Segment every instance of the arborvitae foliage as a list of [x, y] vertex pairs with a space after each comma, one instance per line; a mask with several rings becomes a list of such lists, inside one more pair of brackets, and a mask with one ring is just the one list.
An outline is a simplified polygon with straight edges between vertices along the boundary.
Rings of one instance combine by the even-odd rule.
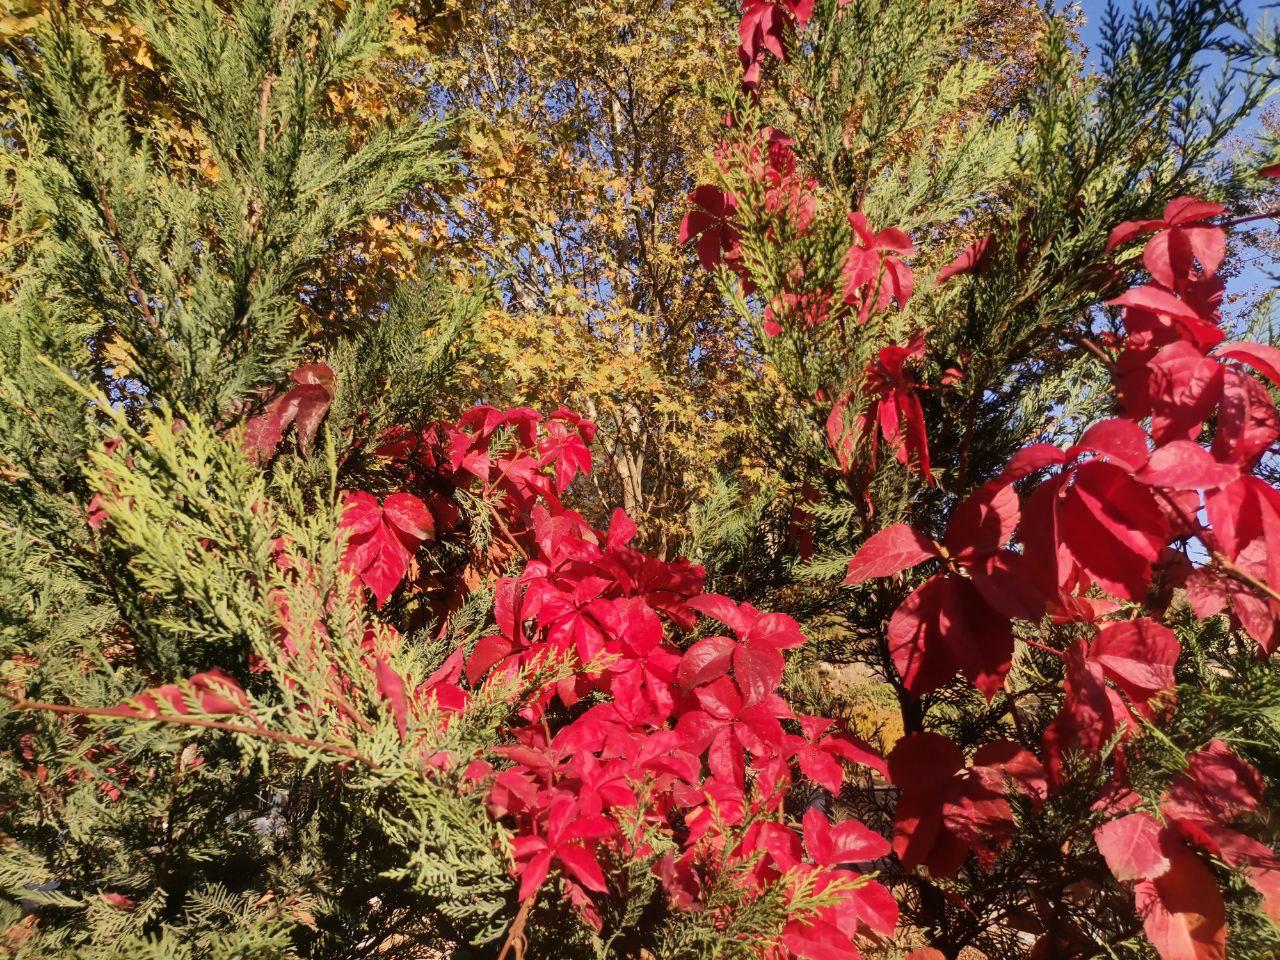
[[[419, 120], [386, 129], [351, 130], [333, 115], [330, 92], [369, 74], [386, 47], [391, 3], [133, 4], [129, 16], [146, 34], [158, 83], [217, 166], [196, 170], [132, 112], [139, 93], [109, 75], [105, 52], [72, 15], [53, 11], [40, 30], [6, 53], [14, 106], [6, 147], [14, 165], [8, 297], [0, 308], [0, 511], [3, 515], [3, 683], [33, 699], [96, 708], [119, 703], [146, 687], [217, 666], [251, 684], [255, 661], [277, 649], [278, 603], [300, 616], [315, 599], [272, 579], [274, 538], [287, 536], [324, 584], [336, 574], [336, 445], [354, 450], [392, 423], [414, 426], [439, 414], [484, 298], [428, 274], [341, 344], [308, 340], [305, 314], [319, 259], [339, 251], [347, 231], [453, 169], [438, 126]], [[400, 751], [394, 725], [366, 726], [373, 753], [387, 755], [370, 781], [315, 766], [332, 755], [276, 739], [297, 759], [229, 738], [190, 739], [162, 724], [98, 727], [70, 715], [9, 713], [4, 717], [2, 906], [7, 948], [25, 956], [209, 956], [344, 955], [393, 931], [408, 945], [467, 917], [490, 923], [503, 898], [505, 861], [482, 807], [396, 775]], [[237, 438], [297, 367], [322, 350], [337, 375], [323, 437], [274, 476], [244, 453]], [[104, 485], [128, 499], [104, 527], [93, 497]], [[425, 896], [452, 905], [435, 920], [420, 906]], [[364, 629], [344, 622], [357, 651]]]

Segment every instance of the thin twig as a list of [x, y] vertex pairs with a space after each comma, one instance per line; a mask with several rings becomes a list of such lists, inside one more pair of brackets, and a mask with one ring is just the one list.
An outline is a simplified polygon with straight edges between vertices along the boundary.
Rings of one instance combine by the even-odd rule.
[[1074, 342], [1083, 347], [1089, 352], [1093, 354], [1109, 371], [1114, 371], [1115, 367], [1115, 361], [1093, 341], [1083, 336], [1073, 338]]
[[132, 264], [131, 258], [121, 239], [118, 225], [106, 196], [105, 190], [99, 187], [99, 199], [105, 222], [114, 244], [124, 266], [139, 310], [155, 335], [160, 336], [159, 326], [150, 308], [148, 300], [139, 278]]
[[259, 107], [258, 128], [258, 146], [260, 154], [265, 154], [267, 143], [267, 134], [266, 123], [271, 91], [276, 78], [271, 74], [266, 74], [263, 78], [261, 86]]
[[524, 933], [528, 918], [537, 897], [536, 892], [522, 903], [509, 931], [497, 960], [506, 960], [508, 952], [513, 953], [515, 960], [523, 960], [526, 941]]
[[1280, 209], [1276, 209], [1261, 213], [1244, 216], [1219, 223], [1218, 226], [1224, 228], [1228, 228], [1264, 219], [1275, 219], [1280, 218]]
[[0, 690], [0, 697], [10, 702], [14, 709], [20, 711], [41, 711], [64, 715], [123, 720], [136, 719], [187, 726], [213, 729], [233, 733], [259, 737], [273, 741], [311, 748], [347, 758], [363, 765], [372, 770], [382, 769], [379, 764], [354, 749], [268, 729], [260, 725], [248, 726], [227, 722], [190, 717], [176, 716], [145, 717], [123, 712], [118, 708], [95, 708], [28, 700]]

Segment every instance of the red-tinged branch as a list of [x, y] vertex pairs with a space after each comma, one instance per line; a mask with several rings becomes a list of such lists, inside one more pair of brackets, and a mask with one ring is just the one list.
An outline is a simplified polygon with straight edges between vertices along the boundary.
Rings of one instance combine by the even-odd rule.
[[182, 716], [167, 716], [147, 717], [117, 708], [94, 708], [29, 700], [0, 690], [0, 697], [8, 701], [16, 711], [41, 711], [63, 715], [122, 720], [140, 720], [219, 730], [304, 747], [347, 758], [372, 770], [381, 769], [380, 765], [355, 749], [272, 730], [259, 725], [249, 726], [229, 722]]
[[530, 560], [529, 554], [513, 535], [505, 521], [494, 506], [486, 501], [486, 506], [490, 514], [504, 538], [519, 554], [526, 563]]
[[526, 939], [524, 931], [530, 914], [538, 896], [536, 892], [522, 903], [509, 931], [497, 960], [505, 960], [509, 952], [513, 954], [515, 960], [523, 960]]
[[530, 560], [529, 554], [517, 540], [500, 514], [488, 498], [497, 490], [499, 484], [505, 479], [513, 461], [509, 461], [503, 467], [498, 477], [491, 482], [487, 482], [481, 497], [489, 513], [506, 540], [519, 554], [526, 563]]
[[1041, 643], [1029, 637], [1021, 638], [1026, 644], [1053, 656], [1061, 660], [1065, 659], [1065, 653]]
[[154, 334], [160, 336], [160, 330], [138, 276], [132, 264], [131, 258], [121, 239], [118, 225], [104, 191], [99, 189], [99, 199], [105, 223], [118, 253], [125, 268], [130, 285], [139, 310]]
[[1268, 597], [1272, 600], [1280, 603], [1280, 593], [1262, 581], [1240, 568], [1223, 554], [1215, 551], [1213, 557], [1215, 562], [1224, 573]]
[[1095, 343], [1087, 337], [1080, 336], [1072, 338], [1074, 343], [1082, 347], [1087, 351], [1092, 354], [1110, 371], [1114, 371], [1115, 367], [1115, 363], [1114, 359]]
[[[1214, 543], [1206, 543], [1210, 548], [1211, 556], [1214, 563], [1224, 574], [1259, 592], [1273, 601], [1280, 603], [1280, 592], [1236, 565], [1226, 554], [1216, 548]], [[1203, 541], [1205, 529], [1198, 519], [1188, 516], [1179, 504], [1163, 490], [1156, 490], [1160, 497], [1189, 529], [1194, 530]]]
[[1267, 219], [1276, 219], [1280, 218], [1280, 209], [1273, 209], [1273, 210], [1251, 215], [1244, 216], [1221, 222], [1218, 226], [1224, 228], [1229, 228], [1256, 221]]

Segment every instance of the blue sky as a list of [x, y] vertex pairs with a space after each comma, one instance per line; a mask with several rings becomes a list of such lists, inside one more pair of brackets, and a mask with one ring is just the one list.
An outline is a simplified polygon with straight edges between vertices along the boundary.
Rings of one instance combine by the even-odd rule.
[[[1104, 20], [1108, 5], [1107, 0], [1082, 0], [1081, 5], [1086, 21], [1081, 38], [1090, 51], [1089, 66], [1096, 66], [1096, 50], [1103, 35]], [[1276, 269], [1270, 263], [1246, 262], [1242, 272], [1228, 284], [1228, 293], [1244, 288], [1267, 289], [1277, 285], [1270, 275]], [[1265, 9], [1267, 18], [1274, 22], [1280, 15], [1275, 0], [1243, 0], [1242, 7], [1251, 22], [1255, 24], [1261, 19]], [[1114, 0], [1115, 7], [1122, 13], [1131, 10], [1136, 4], [1131, 0]], [[1267, 229], [1266, 225], [1260, 224], [1252, 229]], [[1146, 6], [1154, 6], [1154, 0], [1147, 0]], [[1252, 125], [1246, 122], [1241, 131], [1246, 130]]]
[[[1081, 5], [1087, 21], [1082, 38], [1091, 49], [1096, 47], [1107, 6], [1107, 0], [1081, 0]], [[1243, 0], [1242, 6], [1252, 21], [1256, 21], [1266, 4], [1258, 0]], [[1135, 4], [1130, 0], [1115, 0], [1115, 6], [1123, 12], [1133, 8]], [[1271, 16], [1275, 17], [1274, 9]]]

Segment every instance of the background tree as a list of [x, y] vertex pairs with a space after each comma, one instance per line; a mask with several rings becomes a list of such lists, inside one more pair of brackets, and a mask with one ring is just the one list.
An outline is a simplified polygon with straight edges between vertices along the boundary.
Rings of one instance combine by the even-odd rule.
[[[711, 3], [510, 3], [461, 4], [449, 45], [425, 70], [430, 97], [465, 118], [466, 179], [450, 210], [450, 259], [498, 276], [504, 310], [490, 317], [479, 339], [482, 354], [492, 357], [484, 387], [486, 397], [547, 407], [566, 402], [597, 421], [600, 464], [592, 480], [590, 514], [601, 519], [619, 503], [638, 521], [643, 541], [670, 556], [689, 527], [690, 504], [712, 493], [717, 472], [757, 487], [766, 477], [750, 418], [750, 389], [760, 373], [759, 357], [744, 338], [739, 319], [716, 297], [709, 277], [691, 268], [691, 251], [680, 248], [679, 225], [701, 161], [699, 145], [712, 141], [722, 113], [703, 91], [725, 80], [739, 14]], [[1007, 115], [1027, 84], [1045, 19], [1034, 4], [985, 4], [926, 20], [933, 36], [944, 36], [949, 57], [962, 54], [975, 65], [973, 86], [944, 122], [942, 112], [920, 117], [894, 141], [903, 159], [928, 150], [929, 138], [956, 132], [964, 114]]]

